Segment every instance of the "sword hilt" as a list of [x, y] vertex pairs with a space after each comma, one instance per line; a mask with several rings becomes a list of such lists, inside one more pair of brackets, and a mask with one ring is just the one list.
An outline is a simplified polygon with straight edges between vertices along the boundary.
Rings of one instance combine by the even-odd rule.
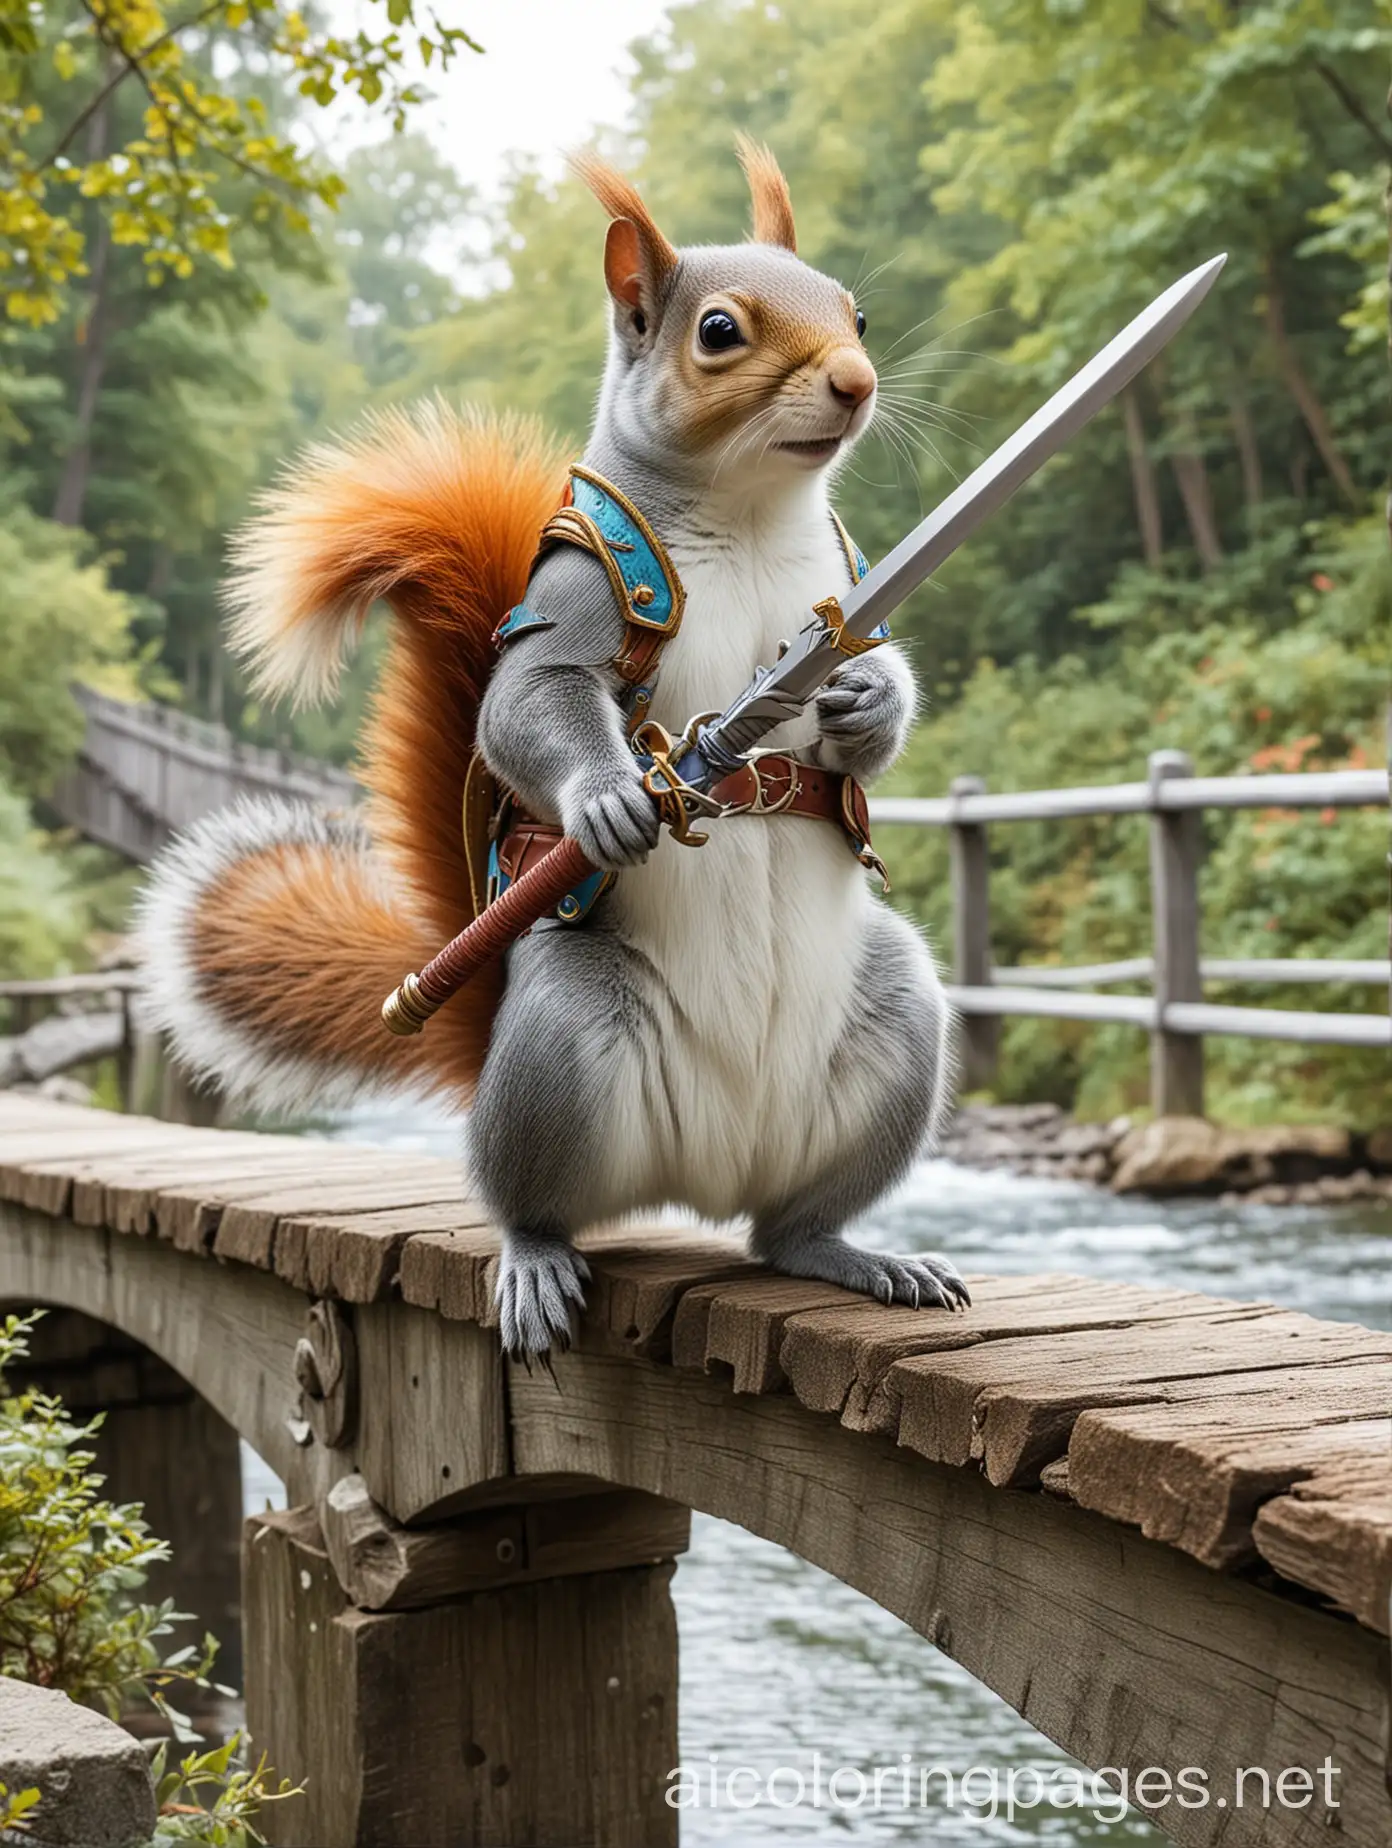
[[463, 931], [448, 943], [418, 974], [409, 974], [382, 1005], [382, 1020], [389, 1031], [402, 1037], [418, 1034], [432, 1015], [489, 962], [554, 909], [573, 887], [596, 870], [575, 841], [567, 837], [514, 882]]

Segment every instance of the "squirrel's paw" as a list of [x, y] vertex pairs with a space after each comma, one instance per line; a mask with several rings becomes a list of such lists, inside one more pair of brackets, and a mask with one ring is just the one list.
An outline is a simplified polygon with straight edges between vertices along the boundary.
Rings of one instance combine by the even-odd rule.
[[584, 1307], [583, 1285], [590, 1275], [585, 1259], [560, 1236], [509, 1231], [505, 1236], [495, 1290], [502, 1348], [510, 1358], [524, 1360], [547, 1355], [554, 1345], [561, 1353], [569, 1349], [572, 1338], [572, 1311], [579, 1313]]
[[658, 841], [661, 823], [657, 805], [642, 785], [641, 779], [636, 775], [595, 792], [574, 786], [566, 791], [561, 807], [561, 818], [566, 834], [577, 843], [594, 866], [610, 871], [641, 863]]
[[914, 696], [908, 670], [896, 655], [880, 660], [874, 654], [859, 658], [838, 671], [817, 696], [816, 707], [825, 760], [834, 760], [834, 768], [870, 780], [888, 768], [900, 751], [913, 716]]
[[911, 1307], [952, 1309], [971, 1306], [970, 1291], [952, 1264], [937, 1254], [902, 1257], [858, 1249], [835, 1237], [821, 1237], [801, 1242], [788, 1241], [764, 1260], [785, 1274], [832, 1283], [874, 1298], [885, 1304], [902, 1303]]

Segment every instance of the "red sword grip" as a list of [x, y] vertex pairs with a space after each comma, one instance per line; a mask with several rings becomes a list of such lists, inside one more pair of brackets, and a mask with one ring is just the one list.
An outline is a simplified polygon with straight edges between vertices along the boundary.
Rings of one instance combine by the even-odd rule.
[[483, 967], [556, 907], [568, 892], [595, 870], [580, 846], [568, 836], [512, 884], [418, 973], [409, 975], [383, 1004], [382, 1018], [389, 1031], [402, 1035], [419, 1033], [427, 1020]]

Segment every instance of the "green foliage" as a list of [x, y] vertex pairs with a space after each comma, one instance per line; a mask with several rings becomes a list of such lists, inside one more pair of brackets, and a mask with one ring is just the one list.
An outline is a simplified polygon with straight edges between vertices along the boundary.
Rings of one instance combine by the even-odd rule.
[[8, 978], [44, 976], [82, 960], [93, 923], [74, 860], [54, 838], [35, 828], [28, 806], [19, 795], [0, 784], [0, 968]]
[[172, 1769], [167, 1768], [168, 1746], [161, 1743], [152, 1765], [160, 1817], [153, 1843], [192, 1842], [209, 1844], [213, 1848], [245, 1848], [265, 1840], [252, 1821], [266, 1803], [298, 1795], [303, 1787], [291, 1787], [286, 1779], [272, 1786], [264, 1754], [254, 1766], [246, 1761], [241, 1734], [235, 1734], [219, 1748], [186, 1754]]
[[[74, 1701], [104, 1705], [115, 1718], [128, 1697], [142, 1693], [167, 1712], [166, 1689], [178, 1682], [205, 1682], [216, 1646], [207, 1638], [201, 1653], [187, 1647], [166, 1658], [159, 1643], [172, 1630], [173, 1602], [152, 1606], [132, 1602], [147, 1567], [168, 1558], [168, 1547], [148, 1532], [136, 1505], [118, 1506], [100, 1496], [101, 1478], [92, 1472], [93, 1453], [82, 1446], [94, 1436], [99, 1420], [82, 1426], [70, 1420], [59, 1400], [31, 1388], [0, 1399], [0, 1673], [67, 1693]], [[27, 1352], [27, 1332], [35, 1319], [10, 1315], [0, 1327], [0, 1375]]]
[[4, 1784], [0, 1782], [0, 1830], [28, 1827], [24, 1819], [31, 1813], [40, 1801], [40, 1792], [35, 1786], [11, 1793]]
[[81, 533], [37, 518], [20, 504], [0, 508], [0, 571], [7, 590], [0, 611], [0, 970], [8, 977], [42, 976], [87, 962], [100, 932], [118, 930], [127, 907], [132, 875], [100, 850], [45, 833], [36, 826], [31, 806], [73, 758], [82, 738], [83, 718], [70, 689], [75, 681], [131, 698], [162, 681], [135, 647], [133, 603], [112, 588], [105, 565], [91, 561], [92, 543]]
[[[135, 1600], [149, 1566], [169, 1558], [167, 1546], [149, 1532], [138, 1505], [118, 1505], [103, 1497], [89, 1444], [101, 1422], [72, 1422], [58, 1399], [30, 1387], [14, 1393], [6, 1377], [25, 1356], [37, 1312], [0, 1321], [0, 1674], [60, 1691], [82, 1704], [104, 1706], [114, 1719], [133, 1698], [146, 1698], [170, 1721], [177, 1739], [187, 1742], [196, 1737], [170, 1702], [170, 1690], [188, 1686], [207, 1690], [217, 1645], [211, 1637], [166, 1653], [164, 1641], [182, 1619], [169, 1599], [155, 1606]], [[188, 1754], [169, 1772], [162, 1746], [153, 1767], [161, 1813], [155, 1841], [197, 1841], [237, 1848], [262, 1839], [251, 1822], [263, 1802], [295, 1794], [285, 1782], [272, 1787], [264, 1760], [252, 1767], [241, 1761], [239, 1735], [214, 1751]], [[0, 1827], [42, 1810], [42, 1791], [7, 1792], [0, 1788]], [[214, 1795], [210, 1806], [198, 1800], [204, 1792]]]
[[[983, 660], [957, 702], [928, 716], [894, 782], [900, 790], [942, 790], [957, 773], [977, 772], [1000, 790], [1144, 780], [1147, 751], [1167, 745], [1189, 751], [1200, 775], [1365, 767], [1383, 763], [1382, 704], [1392, 632], [1381, 523], [1371, 521], [1347, 534], [1300, 599], [1299, 621], [1274, 631], [1235, 595], [1189, 630], [1169, 618], [1144, 622], [1104, 676], [1079, 654], [1043, 665], [1027, 657], [1006, 669]], [[1233, 958], [1379, 958], [1386, 955], [1385, 909], [1368, 898], [1385, 851], [1386, 817], [1378, 811], [1309, 811], [1208, 812], [1200, 894], [1205, 955]], [[1098, 818], [1000, 826], [992, 830], [992, 953], [1001, 965], [1093, 963], [1150, 953], [1147, 829], [1143, 818]], [[1232, 1039], [1208, 1042], [1211, 1105], [1217, 1115], [1265, 1120], [1314, 1114], [1369, 1128], [1392, 1113], [1392, 1081], [1382, 1056]], [[1141, 1034], [1033, 1019], [1008, 1023], [1003, 1035], [1002, 1094], [1014, 1097], [1051, 1097], [1097, 1117], [1145, 1103], [1148, 1055]], [[893, 830], [882, 841], [900, 897], [945, 947], [951, 941], [946, 839], [938, 831]], [[1211, 998], [1236, 1004], [1367, 1011], [1368, 992], [1344, 987], [1215, 985]]]
[[131, 603], [111, 589], [105, 568], [88, 560], [91, 548], [80, 533], [35, 518], [20, 506], [0, 513], [0, 579], [6, 587], [0, 623], [0, 781], [27, 795], [41, 793], [75, 753], [82, 737], [82, 717], [69, 689], [75, 679], [116, 694], [137, 695], [140, 673], [133, 655]]
[[[264, 96], [215, 76], [231, 54], [250, 52], [321, 108], [347, 90], [384, 111], [398, 130], [422, 93], [406, 73], [411, 63], [448, 65], [462, 48], [479, 49], [463, 30], [419, 13], [412, 0], [372, 0], [389, 29], [319, 33], [284, 0], [215, 0], [178, 19], [156, 0], [86, 0], [80, 8], [59, 0], [0, 0], [0, 283], [10, 319], [39, 326], [56, 318], [72, 279], [88, 273], [89, 235], [82, 226], [82, 201], [95, 201], [101, 231], [114, 245], [137, 248], [150, 283], [191, 276], [201, 264], [230, 270], [238, 244], [272, 230], [298, 237], [308, 232], [310, 202], [334, 203], [342, 190], [339, 178], [270, 121]], [[110, 125], [115, 100], [122, 91], [139, 97], [139, 117], [117, 134]]]

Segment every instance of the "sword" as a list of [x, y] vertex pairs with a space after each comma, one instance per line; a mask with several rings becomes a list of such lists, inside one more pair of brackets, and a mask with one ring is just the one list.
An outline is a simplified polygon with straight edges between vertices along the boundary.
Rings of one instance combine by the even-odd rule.
[[[1213, 285], [1227, 258], [1220, 254], [1176, 281], [1123, 329], [843, 597], [829, 597], [814, 607], [813, 617], [771, 667], [762, 668], [723, 714], [694, 720], [676, 744], [650, 724], [638, 734], [651, 740], [645, 782], [674, 834], [694, 844], [702, 838], [689, 829], [692, 818], [721, 812], [707, 793], [712, 785], [739, 768], [766, 733], [797, 715], [837, 669], [871, 645], [879, 625], [1033, 474], [1133, 379], [1189, 319]], [[574, 886], [595, 870], [575, 842], [567, 838], [513, 884], [417, 974], [409, 974], [382, 1006], [383, 1023], [395, 1034], [413, 1035], [476, 971], [549, 913]]]

